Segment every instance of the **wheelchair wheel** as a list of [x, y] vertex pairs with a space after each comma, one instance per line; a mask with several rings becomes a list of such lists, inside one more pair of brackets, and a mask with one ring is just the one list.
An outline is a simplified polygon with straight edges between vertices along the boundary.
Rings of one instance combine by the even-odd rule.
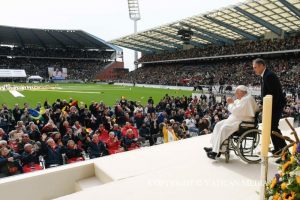
[[230, 148], [228, 149], [233, 150], [233, 151], [237, 157], [238, 155], [238, 140], [234, 137], [233, 136], [230, 140]]
[[225, 157], [225, 162], [228, 163], [230, 158], [230, 154], [229, 150], [224, 153]]
[[260, 138], [261, 132], [257, 129], [250, 129], [242, 134], [238, 141], [238, 153], [241, 159], [246, 162], [250, 164], [252, 164], [259, 163], [261, 160], [259, 153], [260, 149], [260, 145], [259, 147], [260, 142]]
[[221, 149], [226, 150], [221, 154], [224, 154], [225, 158], [225, 162], [228, 163], [230, 158], [230, 143], [231, 139], [229, 138], [225, 140], [222, 145]]

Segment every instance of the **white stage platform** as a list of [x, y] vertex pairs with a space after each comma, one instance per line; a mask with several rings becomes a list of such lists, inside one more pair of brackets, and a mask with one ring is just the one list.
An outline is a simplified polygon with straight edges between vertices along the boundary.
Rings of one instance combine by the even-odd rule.
[[[224, 158], [214, 161], [206, 157], [203, 147], [208, 146], [211, 135], [205, 135], [166, 144], [149, 147], [73, 164], [47, 170], [0, 179], [0, 194], [4, 197], [12, 200], [17, 199], [24, 199], [39, 200], [44, 199], [71, 200], [82, 200], [95, 199], [116, 200], [120, 199], [125, 200], [146, 200], [151, 199], [166, 200], [170, 199], [174, 200], [185, 199], [191, 200], [206, 199], [216, 199], [235, 200], [246, 199], [252, 200], [260, 198], [258, 193], [260, 185], [259, 179], [260, 175], [260, 164], [247, 164], [239, 159], [232, 153], [230, 162], [226, 164]], [[274, 159], [270, 159], [269, 166], [269, 179], [273, 178], [278, 166], [274, 163]]]
[[[120, 199], [124, 200], [157, 199], [162, 200], [173, 199], [171, 200], [184, 199], [194, 200], [203, 199], [223, 199], [234, 200], [247, 199], [251, 200], [260, 198], [258, 193], [260, 184], [259, 180], [260, 174], [260, 164], [252, 165], [246, 164], [233, 156], [229, 163], [225, 163], [224, 159], [214, 161], [207, 158], [205, 153], [202, 147], [209, 146], [210, 135], [207, 135], [171, 143], [120, 154], [99, 159], [95, 163], [99, 169], [113, 180], [113, 181], [70, 195], [59, 198], [56, 200], [83, 200], [97, 198], [102, 198], [106, 200], [113, 200]], [[269, 173], [271, 178], [276, 171], [276, 166], [271, 159]]]

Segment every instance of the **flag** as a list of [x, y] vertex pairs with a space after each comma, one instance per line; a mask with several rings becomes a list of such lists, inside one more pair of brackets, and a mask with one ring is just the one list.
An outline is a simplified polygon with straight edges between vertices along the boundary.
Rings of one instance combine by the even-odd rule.
[[78, 104], [78, 102], [79, 101], [75, 100], [70, 103], [68, 104], [71, 106], [77, 106]]

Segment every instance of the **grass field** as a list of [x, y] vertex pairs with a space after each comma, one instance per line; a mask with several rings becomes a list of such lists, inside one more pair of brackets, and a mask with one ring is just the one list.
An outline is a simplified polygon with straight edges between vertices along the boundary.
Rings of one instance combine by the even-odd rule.
[[[144, 106], [151, 95], [154, 100], [155, 104], [166, 94], [173, 96], [191, 95], [192, 91], [177, 90], [165, 89], [157, 89], [136, 87], [122, 86], [107, 85], [93, 84], [57, 84], [49, 86], [54, 86], [57, 88], [53, 90], [48, 89], [34, 90], [30, 90], [18, 91], [26, 97], [15, 97], [8, 91], [0, 91], [0, 104], [6, 103], [10, 108], [17, 103], [21, 105], [26, 102], [30, 104], [30, 106], [35, 107], [38, 102], [43, 103], [47, 99], [51, 103], [58, 99], [65, 99], [68, 101], [70, 97], [71, 99], [81, 101], [89, 105], [91, 101], [96, 101], [98, 102], [103, 101], [107, 105], [115, 105], [116, 100], [120, 100], [121, 96], [125, 96], [127, 100], [140, 101]], [[36, 86], [36, 84], [25, 84], [28, 86]], [[4, 84], [0, 84], [1, 87]]]

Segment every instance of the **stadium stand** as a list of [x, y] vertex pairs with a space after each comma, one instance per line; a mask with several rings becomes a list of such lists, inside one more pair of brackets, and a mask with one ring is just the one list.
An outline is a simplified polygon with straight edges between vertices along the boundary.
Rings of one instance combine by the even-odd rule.
[[[181, 63], [170, 63], [148, 64], [126, 75], [123, 79], [119, 80], [121, 82], [132, 82], [132, 80], [140, 84], [149, 84], [172, 85], [182, 86], [207, 85], [212, 85], [210, 84], [219, 85], [220, 83], [223, 85], [238, 85], [242, 84], [250, 86], [259, 86], [259, 78], [253, 73], [251, 57], [246, 59], [225, 60], [219, 61], [218, 60], [202, 62], [197, 61]], [[267, 59], [269, 68], [276, 72], [280, 78], [284, 88], [287, 91], [297, 90], [300, 79], [300, 65], [299, 67], [300, 60], [296, 57], [277, 58]], [[221, 71], [223, 73], [217, 73]]]
[[[100, 60], [80, 60], [82, 59], [77, 60], [55, 59], [38, 59], [32, 58], [28, 59], [20, 58], [16, 58], [12, 59], [8, 58], [0, 58], [0, 69], [11, 69], [20, 68], [25, 69], [28, 75], [38, 75], [42, 77], [47, 80], [49, 76], [48, 73], [48, 67], [60, 68], [64, 67], [68, 69], [68, 79], [73, 80], [87, 80], [85, 79], [93, 80], [96, 74], [100, 72], [107, 62]], [[1, 81], [6, 81], [4, 80], [11, 81], [8, 77], [7, 79], [1, 79]], [[16, 81], [16, 79], [13, 80]]]
[[258, 41], [252, 41], [236, 43], [236, 44], [228, 46], [224, 46], [210, 45], [204, 48], [193, 48], [188, 50], [184, 50], [173, 52], [154, 55], [144, 55], [139, 61], [142, 63], [152, 63], [156, 61], [175, 60], [190, 58], [198, 58], [205, 57], [213, 59], [216, 56], [234, 56], [240, 54], [261, 53], [268, 52], [269, 55], [275, 52], [277, 53], [281, 51], [290, 50], [289, 53], [294, 53], [300, 51], [300, 35], [292, 36], [283, 39], [272, 39], [274, 40], [269, 39]]
[[266, 0], [262, 1], [249, 1], [247, 2], [191, 17], [117, 39], [110, 41], [113, 44], [139, 51], [143, 54], [139, 60], [142, 67], [126, 75], [123, 79], [117, 81], [131, 83], [188, 86], [194, 87], [198, 85], [211, 85], [215, 84], [236, 85], [242, 84], [251, 86], [255, 86], [259, 85], [259, 81], [251, 68], [253, 58], [260, 57], [268, 61], [268, 65], [280, 77], [284, 87], [287, 92], [295, 93], [300, 90], [299, 81], [300, 74], [299, 65], [300, 39], [300, 2], [291, 0], [289, 1], [279, 0]]
[[[117, 52], [123, 52], [120, 48], [114, 46], [90, 34], [80, 30], [62, 30], [40, 29], [21, 28], [4, 26], [0, 26], [0, 68], [5, 69], [14, 69], [18, 68], [25, 69], [28, 75], [38, 75], [47, 80], [49, 79], [48, 71], [48, 67], [59, 68], [67, 68], [68, 72], [68, 80], [93, 80], [100, 73], [102, 69], [115, 61]], [[8, 78], [6, 79], [2, 79], [2, 81], [9, 81], [12, 79]]]

